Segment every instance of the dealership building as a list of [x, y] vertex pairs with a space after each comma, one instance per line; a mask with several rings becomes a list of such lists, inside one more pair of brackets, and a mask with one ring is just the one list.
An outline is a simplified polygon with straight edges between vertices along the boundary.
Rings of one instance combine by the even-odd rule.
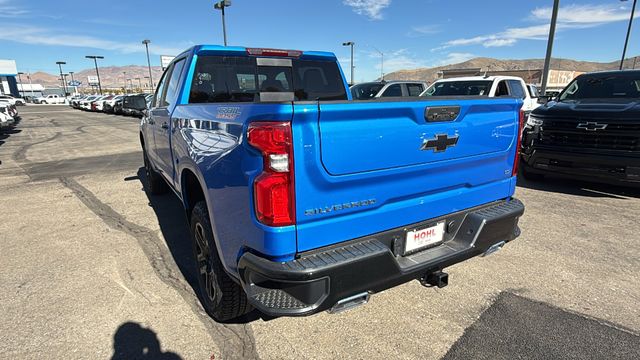
[[18, 74], [17, 69], [16, 62], [13, 60], [0, 59], [0, 94], [9, 94], [15, 96], [19, 96], [16, 78], [17, 74]]

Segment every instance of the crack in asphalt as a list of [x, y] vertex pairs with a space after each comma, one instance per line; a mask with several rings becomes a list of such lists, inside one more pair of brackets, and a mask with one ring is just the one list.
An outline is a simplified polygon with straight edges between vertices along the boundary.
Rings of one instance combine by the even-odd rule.
[[72, 178], [60, 177], [60, 182], [67, 188], [72, 191], [77, 198], [109, 227], [134, 237], [137, 241], [159, 279], [176, 290], [185, 301], [207, 329], [212, 340], [217, 344], [221, 351], [220, 358], [225, 359], [258, 359], [255, 343], [251, 328], [248, 324], [225, 324], [217, 323], [206, 314], [202, 308], [198, 299], [189, 285], [183, 278], [168, 249], [162, 245], [163, 241], [155, 232], [150, 229], [129, 221], [95, 196], [93, 193]]
[[31, 162], [26, 156], [26, 152], [33, 146], [41, 144], [55, 140], [63, 134], [60, 132], [56, 132], [54, 136], [48, 138], [37, 142], [28, 143], [19, 147], [12, 155], [12, 159], [17, 162], [21, 162], [26, 163]]

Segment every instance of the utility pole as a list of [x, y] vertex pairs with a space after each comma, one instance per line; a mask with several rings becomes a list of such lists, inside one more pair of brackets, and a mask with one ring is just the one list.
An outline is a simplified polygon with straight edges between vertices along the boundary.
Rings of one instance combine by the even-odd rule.
[[559, 6], [559, 0], [554, 0], [552, 15], [550, 26], [546, 53], [543, 71], [542, 77], [541, 92], [542, 96], [546, 96], [546, 90], [548, 79], [549, 72], [550, 68], [550, 64], [552, 53], [553, 44], [556, 26], [558, 12]]
[[141, 43], [145, 45], [147, 58], [148, 64], [148, 68], [150, 83], [151, 84], [150, 87], [153, 88], [152, 70], [151, 69], [149, 52], [149, 48], [148, 46], [151, 41], [147, 39], [143, 40]]
[[231, 6], [231, 0], [221, 0], [223, 1], [219, 1], [214, 4], [214, 9], [222, 11], [221, 12], [222, 20], [223, 34], [224, 46], [227, 46], [227, 36], [226, 32], [225, 13], [225, 8]]
[[104, 59], [104, 57], [102, 56], [95, 56], [91, 55], [89, 56], [85, 56], [86, 58], [94, 60], [95, 68], [98, 80], [98, 84], [99, 92], [102, 96], [101, 82], [98, 67], [97, 63], [97, 59]]
[[56, 64], [59, 65], [60, 75], [60, 77], [64, 93], [64, 97], [66, 98], [67, 97], [67, 93], [66, 84], [64, 83], [64, 79], [63, 75], [62, 66], [66, 64], [66, 62], [62, 61], [57, 61]]
[[381, 80], [384, 81], [384, 53], [375, 47], [374, 46], [370, 46], [381, 55]]
[[351, 41], [347, 42], [345, 42], [341, 45], [346, 46], [350, 46], [351, 53], [350, 62], [350, 82], [349, 86], [354, 84], [354, 47], [355, 43]]
[[636, 6], [637, 0], [634, 0], [633, 3], [627, 31], [621, 60], [619, 69], [621, 70], [623, 69], [623, 65], [625, 58], [629, 39], [632, 27], [633, 20]]
[[128, 94], [127, 86], [126, 75], [126, 71], [123, 72], [124, 88], [125, 94]]

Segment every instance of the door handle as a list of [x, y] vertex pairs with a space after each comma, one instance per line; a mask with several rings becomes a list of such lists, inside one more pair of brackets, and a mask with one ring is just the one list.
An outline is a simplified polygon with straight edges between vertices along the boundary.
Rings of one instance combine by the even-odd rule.
[[168, 123], [164, 123], [160, 126], [164, 129], [169, 129], [169, 127]]

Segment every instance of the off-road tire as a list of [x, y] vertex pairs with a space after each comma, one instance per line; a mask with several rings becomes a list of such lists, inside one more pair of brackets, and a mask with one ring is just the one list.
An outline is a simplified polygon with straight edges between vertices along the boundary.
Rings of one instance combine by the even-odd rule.
[[204, 310], [217, 321], [227, 321], [241, 316], [252, 310], [252, 306], [248, 303], [246, 295], [241, 286], [231, 279], [224, 269], [216, 248], [206, 204], [203, 200], [194, 205], [191, 217], [191, 232], [196, 270], [198, 281], [200, 297]]

